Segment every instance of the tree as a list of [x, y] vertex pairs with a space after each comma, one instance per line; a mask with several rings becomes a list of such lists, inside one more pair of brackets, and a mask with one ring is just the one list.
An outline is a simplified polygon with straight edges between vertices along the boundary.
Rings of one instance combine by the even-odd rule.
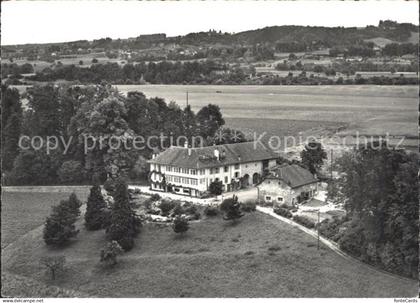
[[101, 193], [101, 189], [99, 185], [94, 185], [90, 190], [90, 194], [89, 194], [86, 207], [85, 220], [85, 225], [86, 229], [91, 230], [97, 230], [105, 227], [107, 211], [106, 213], [106, 203]]
[[117, 264], [117, 256], [123, 253], [123, 250], [117, 241], [111, 241], [109, 242], [108, 242], [105, 248], [101, 250], [100, 257], [100, 262], [102, 262], [108, 265], [109, 266], [113, 266]]
[[217, 195], [215, 196], [222, 194], [223, 190], [223, 184], [222, 182], [218, 180], [214, 180], [214, 181], [210, 183], [209, 188], [209, 192], [213, 195]]
[[238, 219], [243, 216], [243, 215], [240, 209], [240, 204], [238, 201], [238, 197], [234, 194], [232, 198], [228, 198], [223, 201], [220, 206], [221, 211], [224, 213], [223, 219], [228, 220], [233, 220], [233, 222], [235, 222], [237, 218]]
[[183, 216], [179, 215], [180, 216], [176, 216], [173, 222], [173, 226], [172, 226], [175, 233], [179, 233], [184, 234], [189, 228], [189, 224], [187, 219]]
[[61, 166], [58, 171], [58, 175], [61, 182], [65, 184], [76, 184], [81, 183], [84, 179], [84, 170], [82, 164], [78, 161], [72, 160], [68, 160], [70, 161], [65, 161]]
[[61, 164], [62, 155], [60, 149], [52, 150], [49, 156], [44, 148], [39, 150], [21, 150], [16, 158], [14, 162], [12, 171], [7, 176], [7, 182], [16, 185], [24, 185], [35, 184], [35, 185], [56, 183], [58, 178], [57, 173]]
[[58, 136], [62, 134], [62, 130], [60, 118], [60, 107], [58, 95], [58, 89], [49, 84], [44, 86], [35, 86], [27, 90], [28, 108], [28, 113], [29, 123], [26, 131], [29, 135], [48, 136], [54, 135]]
[[47, 257], [42, 257], [40, 260], [40, 265], [46, 268], [46, 270], [50, 273], [52, 281], [56, 279], [57, 274], [64, 272], [65, 268], [66, 259], [65, 256], [49, 256]]
[[118, 179], [116, 183], [114, 194], [113, 193], [114, 202], [111, 208], [110, 219], [110, 223], [106, 230], [107, 238], [112, 241], [117, 241], [124, 250], [127, 251], [131, 249], [134, 245], [134, 237], [136, 237], [140, 230], [141, 224], [140, 220], [131, 207], [129, 200], [127, 185], [122, 179]]
[[200, 135], [204, 138], [213, 137], [218, 129], [225, 124], [225, 122], [222, 116], [219, 106], [213, 104], [209, 104], [201, 109], [197, 114], [197, 120], [198, 126], [200, 130]]
[[419, 207], [418, 200], [419, 192], [418, 183], [418, 156], [401, 150], [392, 150], [382, 143], [375, 142], [345, 155], [337, 161], [339, 169], [342, 173], [340, 190], [344, 198], [344, 204], [350, 224], [339, 241], [340, 248], [359, 257], [365, 261], [393, 272], [415, 278], [418, 274], [418, 211]]
[[78, 199], [77, 195], [73, 192], [74, 193], [71, 193], [68, 199], [67, 205], [68, 205], [70, 211], [76, 218], [79, 217], [81, 213], [80, 208], [82, 204], [82, 202]]
[[321, 144], [321, 143], [313, 141], [308, 143], [305, 147], [305, 148], [301, 153], [302, 164], [308, 168], [312, 174], [313, 174], [317, 173], [324, 161], [324, 159], [327, 159], [327, 155]]
[[77, 221], [77, 217], [72, 209], [72, 205], [69, 205], [69, 200], [62, 200], [57, 206], [53, 206], [51, 214], [47, 218], [44, 226], [43, 235], [44, 240], [47, 245], [52, 245], [61, 246], [68, 242], [71, 238], [76, 236], [78, 232], [75, 227], [74, 223]]
[[2, 84], [0, 97], [1, 99], [1, 146], [2, 168], [4, 171], [8, 171], [12, 169], [14, 159], [15, 159], [18, 153], [18, 141], [21, 134], [22, 114], [22, 105], [20, 99], [19, 93], [16, 89], [12, 89]]

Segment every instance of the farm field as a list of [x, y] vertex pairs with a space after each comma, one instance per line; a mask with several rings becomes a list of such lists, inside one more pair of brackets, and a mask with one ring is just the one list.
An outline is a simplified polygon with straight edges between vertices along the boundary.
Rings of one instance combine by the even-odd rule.
[[313, 297], [411, 297], [417, 294], [417, 281], [401, 278], [376, 271], [365, 265], [342, 257], [324, 246], [318, 251], [316, 247], [316, 240], [298, 229], [264, 214], [251, 212], [243, 217], [238, 224], [232, 225], [218, 217], [205, 219], [193, 224], [185, 236], [176, 236], [170, 226], [146, 224], [138, 238], [134, 249], [120, 257], [120, 262], [114, 269], [104, 269], [98, 265], [99, 253], [105, 242], [104, 231], [86, 232], [79, 221], [80, 233], [72, 243], [63, 249], [48, 249], [42, 241], [42, 226], [23, 237], [3, 251], [2, 262], [10, 273], [46, 282], [48, 278], [41, 272], [38, 263], [40, 257], [46, 255], [65, 255], [67, 260], [67, 272], [51, 284], [97, 297]]
[[[249, 128], [250, 123], [256, 125], [266, 119], [302, 121], [303, 129], [307, 126], [312, 127], [314, 121], [330, 127], [336, 123], [343, 135], [358, 133], [368, 135], [382, 135], [386, 134], [418, 137], [417, 123], [418, 87], [414, 86], [377, 86], [369, 85], [359, 86], [355, 85], [351, 86], [224, 86], [202, 85], [191, 86], [177, 85], [116, 85], [122, 93], [136, 90], [141, 91], [149, 97], [161, 97], [169, 101], [174, 101], [184, 107], [186, 103], [186, 92], [188, 91], [189, 103], [195, 111], [211, 102], [220, 106], [229, 126], [234, 126], [239, 128]], [[283, 133], [283, 128], [277, 127], [271, 131]], [[348, 124], [345, 129], [341, 129], [342, 123]], [[284, 126], [286, 122], [278, 124]], [[243, 122], [241, 127], [240, 122], [241, 118]]]
[[[50, 212], [51, 206], [58, 204], [61, 200], [66, 199], [70, 195], [71, 191], [67, 192], [8, 192], [3, 190], [2, 194], [1, 213], [1, 245], [2, 249], [17, 239], [31, 230], [43, 224], [45, 219]], [[86, 200], [88, 193], [87, 191], [78, 190], [76, 193], [79, 199], [84, 202]]]

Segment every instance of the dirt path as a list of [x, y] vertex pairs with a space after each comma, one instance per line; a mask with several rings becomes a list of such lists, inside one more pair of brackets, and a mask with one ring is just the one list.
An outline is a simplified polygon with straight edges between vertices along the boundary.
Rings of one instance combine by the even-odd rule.
[[[320, 242], [342, 257], [352, 262], [355, 262], [363, 265], [370, 270], [379, 273], [386, 275], [389, 277], [402, 280], [412, 282], [416, 280], [411, 279], [390, 273], [386, 271], [377, 268], [359, 260], [347, 254], [340, 249], [337, 244], [319, 235]], [[276, 214], [271, 207], [269, 208], [257, 206], [257, 210], [263, 213], [271, 216], [281, 221], [296, 227], [311, 236], [317, 239], [318, 235], [316, 231], [305, 227], [291, 220]]]

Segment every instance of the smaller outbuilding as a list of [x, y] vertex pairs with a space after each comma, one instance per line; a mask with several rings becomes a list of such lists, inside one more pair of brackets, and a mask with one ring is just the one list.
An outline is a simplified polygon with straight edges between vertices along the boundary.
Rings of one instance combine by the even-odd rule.
[[258, 185], [259, 193], [259, 199], [267, 203], [271, 203], [275, 206], [279, 206], [285, 204], [291, 206], [311, 199], [317, 194], [319, 180], [308, 170], [296, 164], [288, 165], [290, 164], [281, 164], [283, 165], [276, 166], [272, 168], [262, 182]]

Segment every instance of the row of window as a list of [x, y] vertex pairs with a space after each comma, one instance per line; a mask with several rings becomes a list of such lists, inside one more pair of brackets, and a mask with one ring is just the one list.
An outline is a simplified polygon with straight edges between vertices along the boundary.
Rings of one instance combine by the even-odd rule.
[[[166, 177], [166, 181], [168, 182], [172, 182], [186, 184], [196, 185], [198, 184], [198, 180], [196, 179], [182, 177], [167, 175]], [[200, 182], [201, 183], [202, 183], [201, 181], [205, 179], [200, 180]]]
[[166, 171], [169, 172], [173, 172], [186, 174], [197, 175], [197, 174], [204, 175], [206, 170], [202, 169], [199, 170], [195, 169], [181, 168], [179, 167], [166, 166]]
[[[268, 201], [272, 201], [272, 197], [270, 196], [265, 196], [265, 200]], [[277, 197], [277, 201], [279, 202], [283, 202], [283, 197]]]
[[[173, 172], [186, 174], [197, 175], [204, 175], [205, 173], [205, 169], [198, 169], [200, 170], [195, 169], [181, 168], [180, 167], [166, 166], [166, 171], [169, 172]], [[210, 168], [210, 174], [219, 174], [222, 168], [220, 167], [216, 167], [214, 168]], [[229, 167], [228, 166], [224, 166], [223, 169], [224, 172], [228, 172], [229, 171]], [[237, 170], [240, 166], [239, 164], [235, 164], [234, 168]]]

